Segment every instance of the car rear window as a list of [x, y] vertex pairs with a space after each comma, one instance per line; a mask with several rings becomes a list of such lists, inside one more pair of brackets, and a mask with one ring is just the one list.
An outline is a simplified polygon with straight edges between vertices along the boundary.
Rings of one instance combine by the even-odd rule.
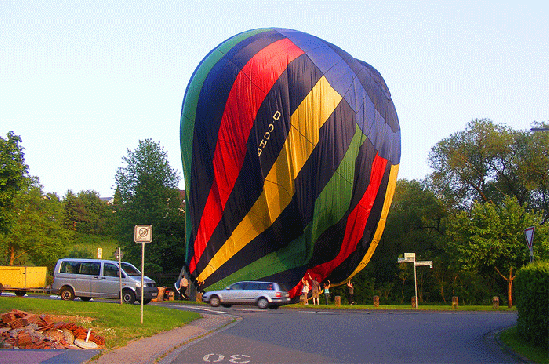
[[260, 288], [262, 290], [274, 290], [274, 286], [273, 283], [263, 282], [258, 284], [260, 285]]

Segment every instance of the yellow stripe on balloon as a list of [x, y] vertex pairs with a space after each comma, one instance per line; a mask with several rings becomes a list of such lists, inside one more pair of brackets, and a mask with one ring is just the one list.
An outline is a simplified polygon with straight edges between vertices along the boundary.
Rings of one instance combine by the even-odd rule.
[[345, 282], [333, 284], [333, 287], [344, 283], [361, 271], [368, 263], [372, 256], [381, 238], [383, 232], [385, 228], [386, 220], [392, 201], [394, 195], [399, 167], [399, 165], [392, 165], [390, 170], [389, 179], [386, 191], [384, 203], [378, 224], [374, 236], [364, 257], [358, 265], [353, 273], [349, 276]]
[[204, 282], [216, 269], [224, 264], [251, 241], [273, 224], [290, 202], [294, 193], [294, 181], [303, 166], [319, 141], [319, 131], [338, 105], [342, 98], [331, 86], [324, 76], [317, 83], [292, 115], [290, 120], [291, 126], [288, 136], [278, 157], [266, 178], [262, 194], [225, 243], [213, 257], [205, 268], [197, 278], [198, 282]]

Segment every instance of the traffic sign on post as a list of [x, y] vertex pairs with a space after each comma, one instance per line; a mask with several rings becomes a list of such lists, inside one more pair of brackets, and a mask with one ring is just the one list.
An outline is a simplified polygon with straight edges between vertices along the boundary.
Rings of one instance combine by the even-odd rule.
[[415, 300], [415, 307], [417, 310], [418, 306], [417, 284], [417, 282], [416, 266], [424, 266], [428, 265], [431, 269], [432, 267], [432, 261], [416, 261], [416, 257], [415, 253], [404, 253], [404, 258], [398, 258], [398, 263], [413, 263], [414, 265], [414, 272]]
[[148, 243], [152, 242], [152, 225], [135, 225], [134, 228], [134, 242], [139, 243]]
[[144, 294], [144, 267], [145, 247], [145, 243], [152, 243], [152, 225], [134, 225], [134, 241], [137, 243], [141, 243], [142, 247], [141, 262], [141, 284], [140, 288], [141, 308], [141, 325], [143, 322], [143, 316]]

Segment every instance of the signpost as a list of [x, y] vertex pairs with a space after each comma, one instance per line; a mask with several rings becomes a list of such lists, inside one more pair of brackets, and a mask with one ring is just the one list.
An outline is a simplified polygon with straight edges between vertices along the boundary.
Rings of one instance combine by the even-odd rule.
[[152, 225], [134, 225], [134, 239], [135, 243], [142, 243], [141, 276], [141, 293], [140, 297], [141, 311], [141, 325], [143, 322], [143, 317], [144, 295], [144, 265], [145, 247], [145, 243], [152, 243]]
[[536, 227], [532, 226], [526, 229], [525, 230], [525, 234], [527, 243], [530, 253], [530, 262], [533, 262], [534, 260], [533, 244], [534, 236], [534, 232], [535, 228]]
[[115, 253], [115, 257], [118, 261], [118, 266], [119, 284], [120, 304], [121, 306], [123, 303], [122, 280], [121, 273], [122, 269], [121, 268], [121, 261], [123, 254], [120, 248], [121, 247], [118, 247]]
[[414, 265], [414, 274], [415, 296], [415, 308], [418, 309], [417, 283], [416, 266], [424, 266], [428, 265], [432, 270], [432, 261], [416, 261], [415, 253], [404, 253], [404, 258], [398, 258], [398, 263], [413, 263]]

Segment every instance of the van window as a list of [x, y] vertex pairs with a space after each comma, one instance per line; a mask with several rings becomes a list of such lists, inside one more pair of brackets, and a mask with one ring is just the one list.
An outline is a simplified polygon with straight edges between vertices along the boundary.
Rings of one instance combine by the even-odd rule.
[[61, 263], [60, 272], [61, 273], [67, 273], [71, 274], [78, 273], [79, 271], [79, 267], [80, 263], [79, 262], [69, 261], [64, 261]]
[[118, 267], [116, 265], [109, 263], [104, 263], [103, 274], [105, 276], [107, 276], [118, 277], [119, 273]]
[[122, 269], [130, 276], [140, 276], [141, 274], [141, 272], [136, 268], [132, 265], [128, 263], [122, 262], [121, 265]]
[[80, 265], [80, 274], [98, 276], [100, 272], [100, 263], [98, 262], [82, 262]]

